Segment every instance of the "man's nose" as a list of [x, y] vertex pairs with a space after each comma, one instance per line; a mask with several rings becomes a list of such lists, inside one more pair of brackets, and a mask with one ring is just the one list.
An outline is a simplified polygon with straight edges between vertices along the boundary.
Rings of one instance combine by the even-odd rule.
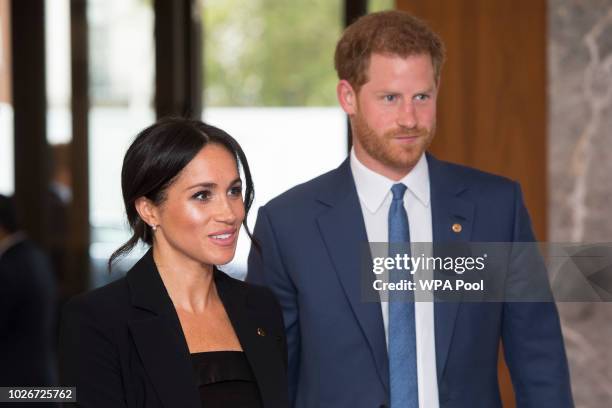
[[417, 127], [418, 123], [417, 119], [416, 112], [414, 105], [411, 101], [402, 103], [399, 109], [397, 120], [397, 124], [402, 127], [410, 129]]

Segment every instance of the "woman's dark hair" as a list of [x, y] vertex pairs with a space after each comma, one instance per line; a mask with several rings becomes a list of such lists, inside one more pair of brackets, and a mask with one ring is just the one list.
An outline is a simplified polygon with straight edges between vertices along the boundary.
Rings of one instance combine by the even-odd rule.
[[173, 182], [177, 176], [198, 153], [201, 149], [210, 143], [216, 143], [226, 148], [236, 159], [237, 166], [241, 166], [245, 177], [246, 185], [244, 199], [245, 217], [242, 223], [247, 234], [258, 250], [259, 244], [254, 240], [246, 222], [248, 213], [254, 198], [254, 186], [246, 156], [237, 141], [223, 130], [196, 120], [177, 118], [165, 118], [140, 132], [126, 152], [123, 163], [121, 177], [122, 192], [128, 222], [133, 232], [132, 237], [112, 254], [108, 262], [109, 271], [116, 260], [129, 252], [140, 240], [152, 246], [152, 228], [141, 219], [135, 207], [136, 200], [144, 196], [156, 205], [162, 204], [166, 197], [166, 190]]

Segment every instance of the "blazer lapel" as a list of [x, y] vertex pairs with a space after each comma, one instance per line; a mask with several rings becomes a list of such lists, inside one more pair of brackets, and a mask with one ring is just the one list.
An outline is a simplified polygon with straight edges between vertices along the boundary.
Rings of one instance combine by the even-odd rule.
[[154, 263], [151, 250], [146, 254], [127, 275], [133, 305], [137, 308], [142, 310], [142, 318], [131, 319], [128, 323], [129, 329], [145, 369], [163, 405], [169, 408], [174, 407], [201, 408], [201, 403], [196, 384], [193, 370], [187, 345], [176, 313]]
[[[279, 352], [278, 340], [268, 329], [265, 321], [250, 312], [249, 301], [246, 290], [241, 286], [234, 284], [231, 279], [222, 272], [215, 270], [215, 282], [220, 297], [257, 381], [264, 407], [286, 407], [289, 401], [279, 400], [283, 394], [278, 391], [288, 387], [285, 375], [286, 371]], [[277, 354], [280, 358], [269, 358]]]
[[319, 201], [330, 207], [328, 211], [324, 212], [317, 220], [320, 231], [327, 248], [334, 267], [356, 318], [367, 341], [375, 361], [378, 374], [385, 389], [389, 390], [388, 360], [380, 302], [366, 302], [366, 297], [371, 300], [373, 294], [362, 292], [369, 289], [373, 290], [371, 284], [362, 281], [362, 266], [363, 257], [359, 251], [367, 249], [368, 240], [362, 213], [348, 159], [336, 170], [335, 179], [330, 183], [329, 188], [320, 195]]
[[[475, 209], [474, 204], [458, 196], [466, 189], [461, 179], [455, 179], [453, 172], [445, 168], [445, 164], [428, 154], [427, 158], [429, 169], [431, 192], [434, 256], [445, 256], [437, 251], [435, 247], [441, 244], [464, 241], [470, 241]], [[450, 302], [436, 301], [434, 305], [436, 360], [438, 380], [442, 378], [455, 325], [456, 317], [461, 303], [458, 299]]]

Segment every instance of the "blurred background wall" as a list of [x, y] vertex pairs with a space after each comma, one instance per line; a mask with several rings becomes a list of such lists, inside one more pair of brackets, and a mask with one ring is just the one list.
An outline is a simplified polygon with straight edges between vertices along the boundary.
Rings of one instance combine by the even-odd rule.
[[[547, 173], [548, 177], [549, 239], [556, 242], [612, 242], [612, 236], [612, 140], [612, 2], [605, 0], [548, 0], [548, 101], [549, 124]], [[608, 350], [612, 336], [612, 303], [566, 303], [559, 304], [572, 377], [574, 395], [577, 407], [605, 407], [612, 405], [612, 353]]]

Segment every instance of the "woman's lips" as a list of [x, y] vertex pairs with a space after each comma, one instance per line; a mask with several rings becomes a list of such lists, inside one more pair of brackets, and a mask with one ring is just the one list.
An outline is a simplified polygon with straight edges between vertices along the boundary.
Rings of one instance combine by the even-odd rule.
[[228, 230], [216, 232], [212, 234], [208, 234], [211, 241], [217, 245], [224, 246], [229, 246], [233, 245], [236, 239], [237, 235], [237, 228], [232, 230]]

